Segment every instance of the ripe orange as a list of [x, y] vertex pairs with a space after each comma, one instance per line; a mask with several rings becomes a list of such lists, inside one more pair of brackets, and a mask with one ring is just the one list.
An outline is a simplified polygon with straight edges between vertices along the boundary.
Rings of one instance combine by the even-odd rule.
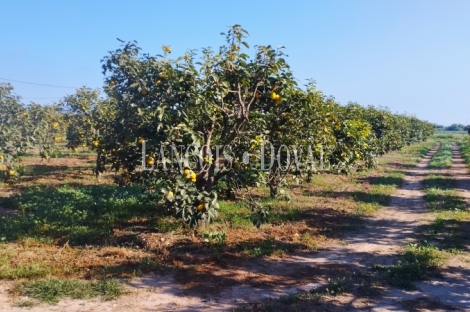
[[205, 204], [200, 204], [197, 206], [197, 210], [200, 211], [204, 210], [205, 206]]
[[154, 163], [154, 158], [152, 157], [148, 157], [146, 163], [147, 165], [152, 166]]

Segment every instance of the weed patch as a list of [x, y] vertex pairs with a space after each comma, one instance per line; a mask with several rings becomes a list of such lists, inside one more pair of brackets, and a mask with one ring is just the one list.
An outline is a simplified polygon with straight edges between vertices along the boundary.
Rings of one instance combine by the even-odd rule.
[[388, 266], [376, 266], [376, 269], [380, 272], [385, 281], [394, 286], [406, 289], [413, 289], [413, 282], [427, 279], [431, 270], [435, 269], [443, 265], [443, 262], [446, 257], [445, 253], [434, 246], [426, 242], [416, 244], [409, 244], [405, 249], [404, 253], [400, 258], [395, 265], [387, 267]]
[[23, 282], [16, 286], [15, 291], [21, 295], [28, 296], [41, 301], [49, 303], [56, 303], [61, 299], [67, 297], [74, 299], [87, 299], [100, 296], [105, 300], [113, 300], [126, 293], [124, 287], [116, 279], [110, 279], [88, 282], [77, 280], [70, 280], [51, 279], [47, 280], [42, 280]]
[[443, 143], [442, 142], [440, 149], [435, 153], [430, 162], [428, 167], [431, 169], [449, 168], [452, 164], [452, 147], [451, 143], [447, 142]]

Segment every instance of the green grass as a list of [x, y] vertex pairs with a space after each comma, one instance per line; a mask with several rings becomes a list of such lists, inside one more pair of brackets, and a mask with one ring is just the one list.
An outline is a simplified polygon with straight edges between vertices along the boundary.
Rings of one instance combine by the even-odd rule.
[[185, 225], [182, 220], [178, 220], [173, 217], [161, 217], [156, 220], [155, 225], [155, 229], [159, 231], [157, 232], [163, 233], [167, 233], [175, 231], [180, 229], [184, 227]]
[[[302, 243], [286, 243], [269, 239], [248, 243], [242, 243], [241, 245], [243, 249], [242, 253], [251, 257], [262, 257], [274, 255], [283, 257], [287, 253], [291, 252], [295, 250], [304, 250], [313, 247], [308, 245], [310, 237], [308, 235], [302, 237]], [[313, 245], [315, 243], [309, 242]]]
[[149, 217], [157, 215], [158, 211], [145, 201], [140, 189], [130, 187], [123, 189], [116, 186], [101, 185], [81, 186], [71, 186], [66, 185], [56, 188], [45, 188], [35, 187], [27, 189], [21, 194], [14, 197], [8, 201], [21, 212], [18, 216], [10, 217], [0, 217], [0, 239], [4, 241], [19, 240], [30, 237], [40, 240], [54, 240], [58, 239], [73, 245], [97, 243], [103, 243], [112, 237], [112, 228], [124, 220], [132, 221], [144, 217]]
[[37, 303], [31, 300], [21, 300], [23, 301], [19, 301], [16, 305], [17, 307], [24, 308], [30, 308], [35, 306], [36, 304]]
[[392, 173], [391, 175], [384, 177], [377, 178], [369, 192], [354, 192], [352, 196], [353, 200], [357, 202], [358, 204], [354, 212], [360, 215], [370, 215], [374, 213], [384, 206], [388, 204], [391, 196], [401, 182], [402, 174], [398, 174]]
[[41, 263], [37, 263], [17, 264], [11, 263], [10, 258], [11, 255], [4, 253], [0, 251], [0, 279], [5, 279], [14, 280], [24, 278], [30, 279], [37, 278], [41, 278], [49, 276], [52, 272], [52, 267], [48, 265]]
[[429, 164], [429, 168], [432, 169], [436, 169], [449, 168], [452, 164], [452, 146], [450, 142], [443, 141], [440, 148], [432, 158]]
[[245, 229], [254, 227], [251, 218], [252, 211], [242, 202], [240, 201], [220, 201], [220, 218], [216, 221], [219, 223], [227, 223], [233, 228], [240, 228]]
[[18, 284], [15, 290], [21, 295], [30, 297], [48, 303], [56, 303], [61, 299], [68, 297], [75, 299], [87, 299], [100, 296], [103, 300], [113, 300], [126, 293], [126, 291], [121, 283], [120, 283], [115, 279], [107, 279], [89, 282], [86, 281], [62, 279], [51, 279], [45, 280], [29, 281]]
[[445, 253], [434, 246], [426, 242], [418, 244], [409, 244], [405, 249], [403, 254], [394, 266], [376, 266], [376, 269], [380, 272], [382, 277], [388, 284], [405, 289], [413, 289], [413, 282], [427, 279], [430, 275], [430, 271], [443, 265], [446, 255]]
[[359, 215], [369, 215], [373, 214], [378, 211], [381, 207], [379, 204], [375, 203], [373, 203], [359, 202], [354, 212]]
[[462, 155], [466, 162], [469, 166], [470, 168], [470, 137], [464, 137], [466, 138], [458, 142], [461, 150]]
[[437, 137], [433, 136], [426, 141], [411, 145], [403, 147], [400, 153], [401, 157], [400, 162], [405, 165], [413, 165], [417, 163], [434, 147], [437, 142]]
[[452, 178], [434, 175], [430, 175], [423, 181], [425, 195], [424, 198], [428, 207], [435, 215], [435, 220], [424, 229], [425, 234], [428, 240], [435, 241], [443, 249], [451, 251], [463, 250], [470, 237], [468, 233], [469, 231], [469, 224], [470, 214], [467, 210], [466, 203], [462, 198], [458, 196], [455, 190], [456, 182]]
[[455, 182], [452, 178], [431, 174], [423, 181], [423, 186], [425, 194], [424, 198], [426, 202], [429, 209], [435, 212], [440, 211], [458, 210], [462, 210], [466, 208], [466, 205], [462, 198], [458, 197], [456, 192], [453, 190], [456, 186]]

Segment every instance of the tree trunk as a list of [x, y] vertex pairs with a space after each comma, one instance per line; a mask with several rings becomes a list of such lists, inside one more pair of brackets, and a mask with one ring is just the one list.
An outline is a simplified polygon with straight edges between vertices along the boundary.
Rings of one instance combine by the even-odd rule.
[[312, 182], [313, 174], [310, 172], [308, 172], [307, 175], [307, 179], [306, 179], [308, 183], [311, 183]]
[[270, 197], [274, 199], [277, 196], [278, 186], [277, 184], [271, 184], [269, 185], [270, 193]]
[[100, 178], [102, 173], [104, 170], [104, 163], [102, 157], [101, 152], [102, 151], [98, 150], [96, 161], [95, 174], [98, 179]]

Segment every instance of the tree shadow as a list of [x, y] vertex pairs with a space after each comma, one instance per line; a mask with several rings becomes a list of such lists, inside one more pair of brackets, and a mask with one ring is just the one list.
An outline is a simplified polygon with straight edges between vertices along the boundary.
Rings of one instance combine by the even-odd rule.
[[376, 205], [387, 205], [390, 201], [392, 197], [391, 195], [388, 195], [376, 193], [370, 193], [359, 191], [344, 191], [340, 192], [336, 191], [331, 191], [313, 192], [306, 190], [303, 195], [310, 196], [325, 197], [329, 198], [342, 199], [352, 199], [356, 202], [371, 204]]
[[437, 246], [441, 249], [451, 252], [459, 252], [461, 251], [470, 252], [470, 221], [466, 220], [444, 219], [438, 219], [429, 224], [422, 225], [417, 229], [423, 240], [429, 241]]
[[[403, 181], [404, 180], [400, 177], [386, 176], [388, 177], [380, 177], [368, 176], [370, 177], [365, 177], [357, 178], [357, 181], [363, 183], [368, 183], [372, 185], [379, 185], [396, 186], [400, 186]], [[403, 172], [398, 172], [401, 173]]]
[[115, 241], [113, 232], [114, 228], [145, 228], [138, 231], [152, 231], [152, 220], [162, 213], [149, 203], [145, 203], [141, 188], [137, 187], [120, 188], [108, 185], [85, 185], [74, 184], [57, 187], [36, 187], [26, 188], [19, 194], [14, 195], [8, 199], [9, 205], [22, 212], [16, 216], [5, 217], [0, 224], [0, 236], [6, 241], [15, 241], [23, 237], [41, 237], [51, 239], [60, 245], [66, 242], [72, 245], [98, 244], [96, 245], [111, 244]]

